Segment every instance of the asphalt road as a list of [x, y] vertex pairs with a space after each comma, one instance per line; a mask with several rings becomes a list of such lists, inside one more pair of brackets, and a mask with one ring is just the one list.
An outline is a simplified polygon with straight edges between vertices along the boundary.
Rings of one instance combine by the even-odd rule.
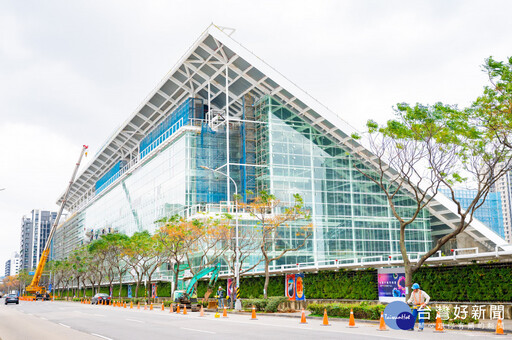
[[119, 340], [144, 339], [151, 340], [175, 338], [180, 339], [294, 339], [352, 339], [356, 340], [391, 339], [423, 339], [427, 340], [442, 339], [504, 339], [491, 333], [451, 330], [441, 334], [435, 334], [430, 328], [422, 332], [394, 331], [378, 332], [374, 324], [359, 323], [357, 328], [346, 328], [346, 322], [331, 321], [332, 326], [322, 326], [318, 319], [309, 319], [307, 325], [300, 325], [298, 319], [263, 315], [258, 316], [258, 320], [251, 320], [249, 315], [231, 314], [226, 318], [214, 318], [214, 313], [206, 313], [206, 317], [199, 317], [199, 313], [190, 313], [186, 315], [171, 314], [168, 309], [162, 311], [156, 308], [152, 311], [106, 306], [98, 306], [67, 302], [34, 302], [20, 301], [19, 305], [4, 305], [0, 299], [0, 340], [59, 340], [114, 339]]

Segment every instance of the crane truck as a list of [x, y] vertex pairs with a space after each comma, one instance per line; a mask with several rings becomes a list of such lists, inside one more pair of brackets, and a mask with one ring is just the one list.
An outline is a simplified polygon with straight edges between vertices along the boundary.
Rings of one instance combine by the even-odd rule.
[[83, 145], [78, 161], [75, 167], [70, 181], [64, 196], [59, 210], [54, 223], [51, 229], [43, 251], [39, 260], [34, 276], [30, 285], [26, 287], [25, 291], [30, 294], [34, 294], [36, 298], [45, 296], [48, 296], [46, 292], [46, 287], [40, 285], [40, 280], [50, 253], [50, 247], [53, 236], [59, 224], [59, 221], [66, 204], [69, 193], [74, 180], [79, 168], [82, 158], [86, 152], [89, 146]]
[[219, 274], [220, 268], [220, 263], [212, 267], [208, 267], [203, 269], [193, 276], [187, 286], [186, 290], [176, 290], [173, 297], [175, 302], [180, 304], [180, 308], [186, 306], [188, 310], [194, 311], [199, 311], [199, 306], [197, 303], [197, 297], [194, 297], [195, 287], [196, 282], [205, 276], [211, 273], [211, 277], [209, 282], [207, 291], [205, 295], [205, 299], [207, 300], [212, 291], [212, 289], [216, 282]]

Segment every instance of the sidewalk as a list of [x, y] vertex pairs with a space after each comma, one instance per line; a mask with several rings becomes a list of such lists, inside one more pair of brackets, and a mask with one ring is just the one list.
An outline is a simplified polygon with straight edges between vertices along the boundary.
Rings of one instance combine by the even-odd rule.
[[[444, 321], [443, 324], [446, 331], [455, 330], [476, 331], [495, 332], [496, 328], [497, 320], [484, 320], [480, 324], [470, 325], [463, 325], [463, 329], [458, 325], [447, 325]], [[257, 316], [266, 316], [279, 317], [294, 318], [301, 319], [301, 311], [295, 311], [297, 312], [279, 313], [257, 313]], [[506, 318], [503, 322], [504, 334], [512, 334], [512, 320]], [[373, 320], [355, 319], [356, 325], [357, 323], [374, 324], [377, 328], [379, 324], [379, 320]], [[329, 317], [329, 322], [340, 322], [348, 324], [349, 318]], [[311, 316], [311, 312], [305, 309], [306, 319], [322, 320], [322, 316]], [[251, 315], [251, 312], [239, 312], [231, 311], [228, 313], [237, 314], [242, 314]], [[425, 323], [425, 327], [435, 328], [435, 323]]]

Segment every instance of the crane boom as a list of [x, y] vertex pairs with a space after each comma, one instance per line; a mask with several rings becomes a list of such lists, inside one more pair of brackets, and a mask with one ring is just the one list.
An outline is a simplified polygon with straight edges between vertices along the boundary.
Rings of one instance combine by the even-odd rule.
[[82, 158], [88, 149], [88, 145], [83, 145], [78, 161], [75, 167], [71, 178], [69, 184], [65, 193], [59, 210], [46, 242], [45, 247], [39, 260], [34, 276], [30, 285], [26, 287], [26, 292], [31, 293], [44, 293], [46, 288], [39, 286], [39, 282], [41, 277], [50, 252], [50, 247], [53, 236], [59, 224], [59, 221], [66, 204], [69, 193], [74, 180], [79, 168]]

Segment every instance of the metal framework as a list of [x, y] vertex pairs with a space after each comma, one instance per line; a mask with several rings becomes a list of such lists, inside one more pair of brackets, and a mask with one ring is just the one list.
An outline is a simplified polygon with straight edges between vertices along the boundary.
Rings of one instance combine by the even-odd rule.
[[[96, 197], [95, 184], [116, 162], [125, 161], [129, 166], [139, 162], [139, 143], [145, 136], [188, 97], [202, 98], [211, 110], [225, 113], [226, 121], [244, 120], [244, 96], [249, 95], [256, 98], [270, 94], [314, 127], [370, 164], [374, 164], [375, 156], [362, 145], [350, 137], [356, 130], [345, 121], [251, 52], [230, 37], [232, 32], [211, 24], [200, 36], [187, 52], [133, 113], [107, 141], [72, 185], [66, 208], [74, 213]], [[440, 227], [456, 228], [456, 205], [442, 194], [427, 208], [435, 218], [433, 234], [444, 231]], [[465, 232], [489, 249], [506, 244], [505, 240], [499, 236], [479, 221], [474, 220]], [[63, 194], [58, 201], [62, 202]]]

